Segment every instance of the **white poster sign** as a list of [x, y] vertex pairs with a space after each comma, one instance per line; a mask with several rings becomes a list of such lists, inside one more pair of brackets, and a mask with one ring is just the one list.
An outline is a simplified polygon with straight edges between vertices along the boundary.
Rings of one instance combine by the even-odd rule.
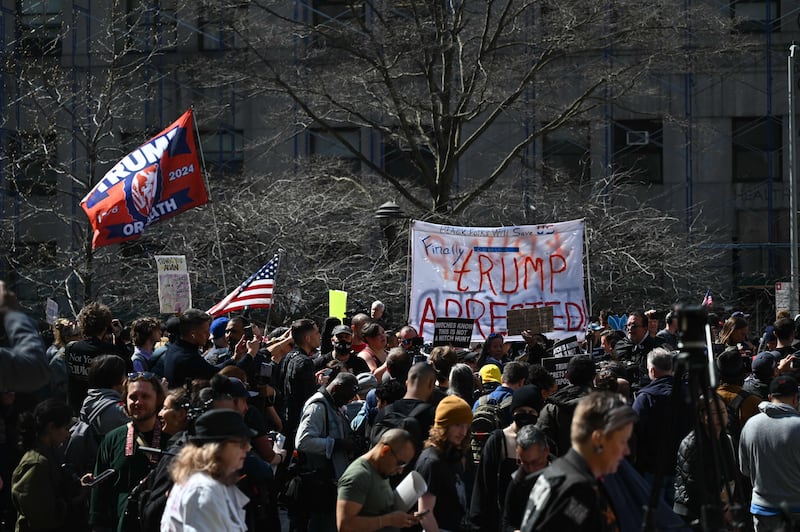
[[161, 313], [176, 313], [191, 308], [192, 304], [190, 280], [185, 257], [181, 255], [170, 255], [168, 256], [155, 256], [158, 276], [158, 294]]
[[[583, 251], [583, 219], [552, 224], [490, 228], [446, 226], [417, 221], [413, 221], [411, 235], [411, 280], [410, 322], [428, 342], [432, 339], [436, 317], [457, 317], [477, 320], [471, 338], [476, 342], [495, 332], [506, 333], [506, 314], [509, 309], [553, 307], [553, 332], [546, 333], [548, 337], [558, 339], [574, 336], [583, 339], [587, 322], [587, 313], [584, 290]], [[521, 340], [520, 336], [510, 336], [511, 340]]]

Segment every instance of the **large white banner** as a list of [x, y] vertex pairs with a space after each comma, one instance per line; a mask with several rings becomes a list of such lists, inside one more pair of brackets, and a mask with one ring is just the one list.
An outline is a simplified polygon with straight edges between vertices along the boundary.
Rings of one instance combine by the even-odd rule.
[[459, 317], [477, 319], [473, 332], [472, 341], [482, 341], [491, 333], [506, 333], [506, 314], [508, 310], [553, 306], [554, 328], [547, 336], [551, 338], [577, 337], [582, 340], [587, 324], [587, 313], [584, 290], [583, 249], [583, 219], [553, 224], [488, 228], [447, 226], [416, 221], [412, 223], [411, 240], [412, 279], [409, 323], [428, 341], [433, 339], [435, 317]]

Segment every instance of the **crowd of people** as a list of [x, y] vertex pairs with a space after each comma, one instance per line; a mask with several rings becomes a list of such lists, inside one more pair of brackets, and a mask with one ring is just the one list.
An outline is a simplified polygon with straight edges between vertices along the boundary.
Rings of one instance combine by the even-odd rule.
[[[723, 321], [710, 314], [707, 322], [714, 338], [712, 378], [700, 389], [693, 388], [691, 369], [676, 363], [679, 345], [678, 312], [630, 311], [624, 332], [610, 328], [606, 310], [593, 322], [579, 350], [569, 356], [562, 385], [541, 363], [553, 353], [553, 344], [542, 335], [523, 334], [524, 342], [513, 343], [496, 333], [471, 348], [427, 347], [411, 325], [389, 329], [381, 302], [347, 320], [302, 318], [268, 331], [243, 316], [214, 317], [193, 308], [163, 323], [154, 317], [139, 317], [126, 326], [104, 304], [88, 303], [74, 321], [59, 318], [48, 332], [20, 311], [14, 295], [0, 281], [0, 373], [1, 401], [0, 464], [2, 527], [23, 531], [142, 531], [223, 530], [360, 531], [409, 529], [430, 531], [641, 530], [643, 522], [653, 530], [791, 530], [800, 520], [800, 465], [792, 444], [799, 432], [796, 321], [782, 314], [751, 344], [748, 316], [736, 312]], [[410, 502], [394, 492], [400, 482], [420, 490]]]

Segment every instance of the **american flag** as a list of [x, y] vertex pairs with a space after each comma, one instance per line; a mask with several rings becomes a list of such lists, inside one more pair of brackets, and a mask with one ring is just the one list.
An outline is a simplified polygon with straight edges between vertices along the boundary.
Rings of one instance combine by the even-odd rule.
[[703, 300], [701, 304], [701, 306], [707, 306], [709, 307], [713, 305], [713, 300], [711, 290], [707, 290], [707, 291]]
[[279, 257], [276, 253], [273, 258], [258, 270], [254, 274], [217, 304], [207, 311], [212, 317], [248, 308], [269, 308], [271, 305], [275, 274], [278, 266]]

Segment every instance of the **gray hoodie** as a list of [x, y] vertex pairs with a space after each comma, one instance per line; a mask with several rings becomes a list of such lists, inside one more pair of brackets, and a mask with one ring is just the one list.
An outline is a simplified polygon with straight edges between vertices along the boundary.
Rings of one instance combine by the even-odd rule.
[[752, 504], [777, 510], [784, 502], [795, 512], [800, 511], [800, 422], [800, 413], [792, 405], [764, 401], [759, 404], [760, 413], [749, 419], [742, 429], [739, 448], [740, 467], [743, 473], [751, 479], [753, 485]]
[[80, 420], [88, 423], [92, 420], [96, 433], [101, 436], [118, 427], [123, 425], [129, 421], [129, 418], [125, 412], [123, 407], [121, 394], [117, 391], [112, 389], [89, 389], [87, 397], [84, 400], [80, 412]]

